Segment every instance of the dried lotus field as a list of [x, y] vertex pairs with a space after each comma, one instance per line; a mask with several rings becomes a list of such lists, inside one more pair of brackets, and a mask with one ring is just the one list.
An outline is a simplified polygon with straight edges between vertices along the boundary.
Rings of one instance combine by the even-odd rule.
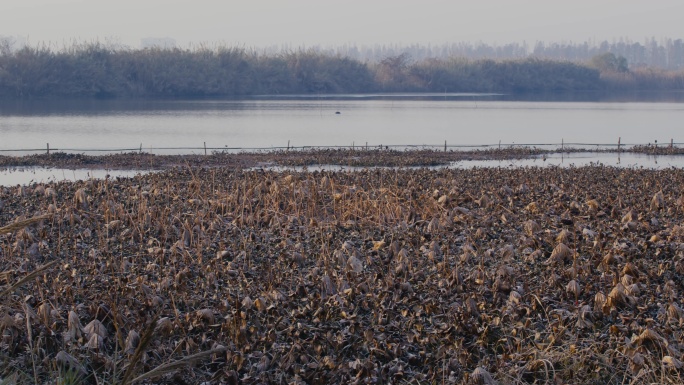
[[269, 172], [219, 168], [178, 168], [128, 179], [112, 179], [0, 188], [0, 335], [0, 378], [6, 383], [76, 384], [369, 384], [618, 384], [683, 383], [684, 308], [679, 295], [684, 289], [684, 170], [621, 169], [598, 167], [446, 170], [377, 169], [354, 172]]

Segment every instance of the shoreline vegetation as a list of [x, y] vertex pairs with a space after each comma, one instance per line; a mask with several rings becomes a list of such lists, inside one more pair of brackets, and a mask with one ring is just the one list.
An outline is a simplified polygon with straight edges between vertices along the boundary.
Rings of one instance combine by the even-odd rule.
[[406, 150], [371, 148], [299, 149], [229, 153], [216, 151], [206, 155], [159, 155], [142, 152], [133, 152], [102, 155], [92, 155], [58, 152], [17, 156], [0, 155], [0, 168], [17, 167], [45, 167], [71, 169], [82, 168], [144, 170], [162, 170], [177, 167], [197, 167], [243, 169], [266, 167], [301, 167], [321, 165], [336, 165], [350, 167], [388, 167], [393, 168], [446, 166], [454, 162], [470, 160], [514, 160], [559, 153], [593, 152], [630, 153], [649, 155], [675, 155], [684, 156], [684, 148], [673, 146], [638, 145], [621, 149], [592, 149], [567, 147], [554, 149], [542, 149], [534, 147], [515, 147], [466, 150], [410, 149]]
[[185, 166], [134, 177], [0, 187], [0, 383], [116, 384], [259, 383], [318, 384], [410, 383], [453, 384], [536, 384], [540, 383], [611, 384], [679, 384], [684, 373], [684, 304], [682, 300], [684, 261], [684, 169], [653, 170], [606, 167], [537, 168], [448, 170], [370, 169], [354, 172], [280, 172], [223, 167], [207, 168], [188, 162]]
[[384, 58], [377, 62], [364, 62], [343, 56], [323, 53], [313, 50], [261, 54], [238, 47], [181, 49], [113, 49], [97, 43], [73, 46], [59, 51], [46, 47], [25, 47], [18, 50], [0, 50], [0, 99], [67, 98], [225, 98], [258, 95], [309, 94], [349, 94], [407, 92], [453, 93], [460, 92], [548, 93], [599, 91], [618, 93], [641, 91], [684, 91], [684, 71], [647, 68], [630, 68], [625, 58], [608, 52], [595, 56], [587, 63], [531, 58], [504, 60], [458, 58], [438, 58], [414, 60], [406, 53]]

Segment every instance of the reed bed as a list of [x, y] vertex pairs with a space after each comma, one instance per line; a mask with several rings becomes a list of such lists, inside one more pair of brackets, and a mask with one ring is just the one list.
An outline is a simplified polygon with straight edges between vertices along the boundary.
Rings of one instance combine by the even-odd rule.
[[0, 226], [16, 225], [0, 237], [0, 290], [7, 293], [0, 301], [0, 378], [8, 383], [323, 384], [339, 383], [498, 384], [614, 384], [681, 383], [684, 357], [684, 312], [680, 296], [684, 266], [684, 170], [621, 169], [598, 167], [446, 170], [403, 170], [379, 169], [350, 172], [269, 172], [222, 168], [183, 168], [126, 179], [111, 179], [0, 188]]

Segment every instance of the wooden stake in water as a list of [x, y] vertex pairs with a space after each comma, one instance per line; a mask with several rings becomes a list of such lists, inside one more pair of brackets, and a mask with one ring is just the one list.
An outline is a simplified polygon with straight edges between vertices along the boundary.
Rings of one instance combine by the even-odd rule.
[[290, 140], [288, 140], [287, 149], [287, 151], [289, 151], [290, 145]]
[[49, 143], [47, 143], [47, 155], [50, 155], [50, 152]]
[[204, 149], [205, 157], [207, 154], [206, 141], [205, 143], [204, 141]]
[[501, 140], [499, 140], [499, 144], [498, 149], [501, 150]]
[[445, 140], [444, 148], [444, 152], [447, 152], [447, 141]]
[[140, 144], [139, 153], [143, 152], [142, 151], [142, 143]]
[[619, 137], [618, 140], [618, 153], [620, 152], [621, 142], [621, 137]]
[[562, 145], [561, 148], [563, 152], [564, 149], [564, 138], [562, 138]]

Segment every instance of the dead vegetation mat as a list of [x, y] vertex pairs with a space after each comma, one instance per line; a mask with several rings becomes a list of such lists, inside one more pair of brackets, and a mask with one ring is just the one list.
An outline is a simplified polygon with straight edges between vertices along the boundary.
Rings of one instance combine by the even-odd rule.
[[407, 167], [448, 165], [452, 162], [467, 160], [502, 159], [516, 159], [525, 158], [551, 152], [534, 148], [522, 147], [495, 149], [477, 149], [466, 151], [443, 151], [431, 149], [411, 149], [401, 150], [386, 148], [367, 148], [358, 147], [354, 149], [346, 148], [324, 149], [313, 148], [307, 149], [263, 151], [230, 153], [226, 152], [214, 152], [207, 155], [159, 155], [147, 153], [128, 153], [101, 155], [89, 155], [58, 152], [19, 156], [0, 156], [0, 167], [50, 167], [69, 168], [150, 169], [166, 169], [178, 166], [189, 167], [218, 167], [243, 168], [265, 166], [294, 166], [335, 165], [361, 167], [379, 166], [384, 167]]
[[0, 378], [8, 383], [325, 384], [337, 383], [502, 384], [612, 384], [681, 383], [684, 342], [684, 313], [679, 295], [684, 281], [684, 170], [647, 170], [586, 167], [452, 170], [370, 170], [355, 172], [269, 172], [187, 168], [124, 179], [95, 180], [0, 188]]

